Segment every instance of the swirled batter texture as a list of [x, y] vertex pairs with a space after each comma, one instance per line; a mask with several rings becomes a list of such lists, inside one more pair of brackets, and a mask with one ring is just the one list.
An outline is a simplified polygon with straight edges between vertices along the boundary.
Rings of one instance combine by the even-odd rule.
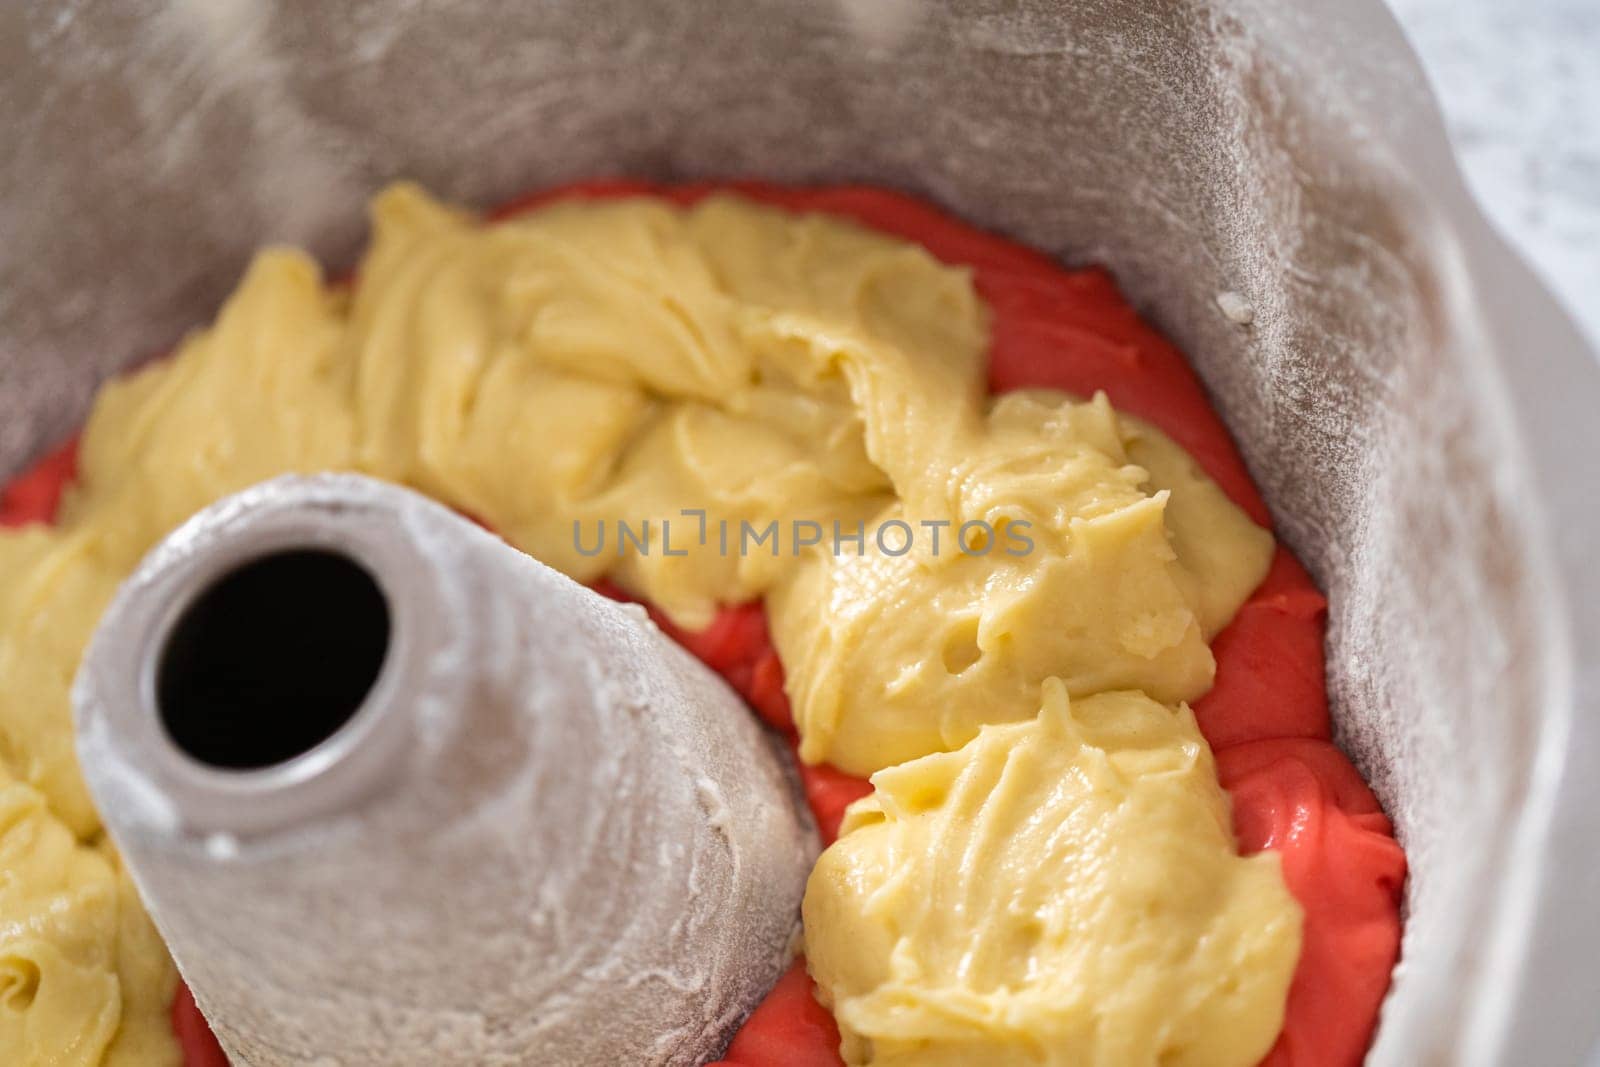
[[0, 767], [0, 1045], [6, 1064], [104, 1064], [114, 1066], [172, 1062], [172, 1042], [166, 1015], [176, 979], [155, 930], [141, 908], [135, 890], [105, 842], [83, 843], [47, 807], [44, 796]]
[[1300, 916], [1272, 855], [1236, 856], [1228, 809], [1209, 751], [1187, 707], [1174, 709], [1133, 691], [1108, 692], [1070, 702], [1063, 682], [1052, 678], [1043, 686], [1043, 708], [1031, 721], [986, 726], [959, 751], [926, 756], [874, 774], [875, 793], [849, 808], [839, 839], [819, 860], [809, 884], [804, 907], [809, 964], [843, 1031], [846, 1062], [888, 1065], [1009, 1065], [1255, 1063], [1273, 1043], [1281, 1026], [1281, 1001], [1299, 951]]
[[[1042, 390], [987, 400], [1011, 369], [983, 358], [1014, 344], [1019, 318], [980, 284], [1002, 244], [945, 224], [942, 256], [971, 260], [980, 281], [911, 244], [831, 218], [775, 211], [734, 196], [691, 193], [692, 209], [644, 198], [547, 205], [489, 227], [401, 186], [376, 202], [374, 240], [353, 288], [329, 286], [298, 253], [264, 252], [217, 320], [166, 361], [106, 388], [84, 435], [78, 484], [61, 505], [57, 528], [0, 537], [0, 573], [30, 592], [0, 609], [0, 754], [64, 847], [40, 853], [23, 895], [67, 890], [94, 873], [69, 858], [88, 848], [115, 874], [70, 756], [65, 687], [109, 589], [165, 531], [214, 499], [282, 471], [356, 469], [412, 485], [486, 521], [514, 543], [585, 580], [607, 578], [704, 642], [729, 620], [718, 605], [767, 597], [779, 657], [753, 632], [727, 648], [764, 714], [785, 722], [782, 658], [812, 799], [828, 814], [866, 787], [850, 774], [977, 759], [998, 738], [1063, 727], [1125, 689], [1181, 732], [1173, 751], [1194, 753], [1193, 794], [1152, 792], [1149, 843], [1178, 823], [1223, 884], [1271, 884], [1249, 929], [1238, 928], [1227, 892], [1172, 910], [1175, 931], [1225, 930], [1294, 960], [1300, 920], [1272, 858], [1238, 859], [1205, 747], [1179, 703], [1206, 692], [1219, 668], [1208, 647], [1266, 571], [1272, 549], [1259, 506], [1227, 444], [1146, 404], [1143, 413], [1180, 441], [1116, 412], [1090, 381], [1035, 379], [1078, 395]], [[172, 1044], [150, 1024], [171, 992], [171, 971], [128, 893], [117, 936], [103, 920], [107, 897], [73, 928], [98, 947], [83, 955], [117, 1021], [41, 994], [75, 979], [41, 948], [38, 992], [4, 998], [29, 1030], [93, 1063], [127, 1048], [131, 1062], [171, 1062]], [[674, 520], [688, 507], [715, 523], [963, 524], [979, 517], [994, 532], [1031, 530], [1036, 551], [1022, 556], [947, 550], [770, 553], [583, 551], [572, 525]], [[1284, 1012], [1288, 966], [1251, 973], [1191, 1051], [1203, 1062], [1248, 1062], [1266, 1049]], [[966, 809], [947, 813], [976, 836], [988, 819], [1064, 820], [1048, 789], [1037, 795], [969, 792]], [[824, 995], [872, 990], [877, 961], [835, 952]], [[1051, 898], [1046, 866], [1017, 864], [995, 872], [998, 886]], [[907, 943], [940, 959], [973, 933], [955, 921]], [[1161, 981], [1088, 992], [1160, 1008]], [[988, 1047], [960, 1038], [972, 1055], [1003, 1055], [1027, 1024], [996, 1030]], [[1095, 1053], [1041, 1016], [1035, 1029], [1072, 1056]], [[957, 869], [930, 853], [920, 875], [935, 895]], [[846, 1054], [861, 1063], [875, 1056], [872, 1034], [847, 1027]], [[1117, 909], [1115, 896], [1091, 887], [1062, 908]], [[902, 1062], [938, 1062], [950, 1047], [933, 1034]], [[871, 854], [875, 840], [863, 822], [837, 858]], [[831, 902], [841, 924], [872, 918], [844, 895]], [[1073, 759], [1121, 750], [1081, 735]], [[1261, 954], [1220, 948], [1211, 958], [1238, 965]], [[1127, 949], [1109, 923], [1100, 958]], [[1037, 716], [1047, 691], [1065, 711]]]

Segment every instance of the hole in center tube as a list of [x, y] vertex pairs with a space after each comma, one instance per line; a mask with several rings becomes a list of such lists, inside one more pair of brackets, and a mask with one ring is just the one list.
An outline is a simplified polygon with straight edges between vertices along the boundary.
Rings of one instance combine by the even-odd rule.
[[286, 762], [326, 741], [354, 716], [378, 678], [388, 650], [391, 623], [387, 602], [371, 573], [346, 555], [319, 549], [293, 549], [274, 553], [243, 564], [210, 583], [182, 612], [165, 641], [158, 666], [156, 697], [161, 722], [174, 743], [196, 761], [225, 770], [252, 770]]

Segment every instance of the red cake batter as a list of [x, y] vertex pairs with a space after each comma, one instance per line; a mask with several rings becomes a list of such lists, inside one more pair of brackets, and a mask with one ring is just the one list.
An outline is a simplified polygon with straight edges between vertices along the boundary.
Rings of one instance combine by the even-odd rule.
[[[1353, 766], [1330, 740], [1323, 654], [1326, 602], [1298, 561], [1280, 546], [1268, 577], [1214, 642], [1216, 685], [1193, 707], [1231, 801], [1241, 851], [1279, 850], [1286, 884], [1304, 910], [1302, 950], [1289, 995], [1283, 1032], [1265, 1062], [1276, 1067], [1339, 1067], [1362, 1060], [1400, 947], [1399, 903], [1406, 863], [1387, 818]], [[657, 195], [683, 204], [724, 189], [789, 209], [831, 213], [920, 244], [944, 262], [971, 267], [978, 292], [993, 311], [990, 388], [1053, 387], [1084, 396], [1103, 389], [1117, 409], [1149, 419], [1182, 446], [1255, 522], [1270, 526], [1270, 516], [1229, 435], [1179, 351], [1139, 318], [1102, 269], [1067, 270], [1035, 251], [968, 226], [915, 199], [890, 191], [853, 187], [798, 189], [751, 183], [666, 187], [634, 182], [590, 182], [538, 194], [502, 209], [500, 219], [558, 198]], [[721, 1067], [839, 1067], [838, 1033], [828, 1012], [817, 1003], [802, 960], [793, 966], [735, 1038]], [[769, 724], [795, 737], [781, 671], [759, 603], [728, 608], [703, 632], [685, 633], [656, 616], [666, 630], [733, 685]], [[51, 520], [74, 468], [74, 447], [68, 444], [0, 492], [0, 526]], [[834, 839], [844, 808], [872, 787], [831, 768], [799, 765], [807, 797], [827, 843]], [[227, 1062], [186, 990], [180, 990], [172, 1014], [188, 1067], [225, 1067]]]

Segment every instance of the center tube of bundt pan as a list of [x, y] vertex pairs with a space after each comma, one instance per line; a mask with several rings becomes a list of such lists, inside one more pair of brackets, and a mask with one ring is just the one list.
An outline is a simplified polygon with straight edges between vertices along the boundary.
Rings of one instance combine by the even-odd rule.
[[779, 746], [722, 681], [664, 636], [638, 607], [608, 601], [416, 493], [350, 474], [275, 479], [213, 505], [166, 538], [123, 586], [97, 630], [73, 688], [80, 762], [106, 824], [195, 998], [235, 1064], [699, 1064], [713, 1057], [787, 966], [816, 837]]

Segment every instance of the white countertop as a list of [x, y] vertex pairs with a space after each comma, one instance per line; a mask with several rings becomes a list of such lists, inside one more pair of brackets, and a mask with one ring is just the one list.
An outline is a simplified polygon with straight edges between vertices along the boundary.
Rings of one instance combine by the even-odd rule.
[[1388, 0], [1416, 48], [1441, 99], [1454, 143], [1470, 186], [1494, 222], [1546, 280], [1600, 351], [1600, 0]]

